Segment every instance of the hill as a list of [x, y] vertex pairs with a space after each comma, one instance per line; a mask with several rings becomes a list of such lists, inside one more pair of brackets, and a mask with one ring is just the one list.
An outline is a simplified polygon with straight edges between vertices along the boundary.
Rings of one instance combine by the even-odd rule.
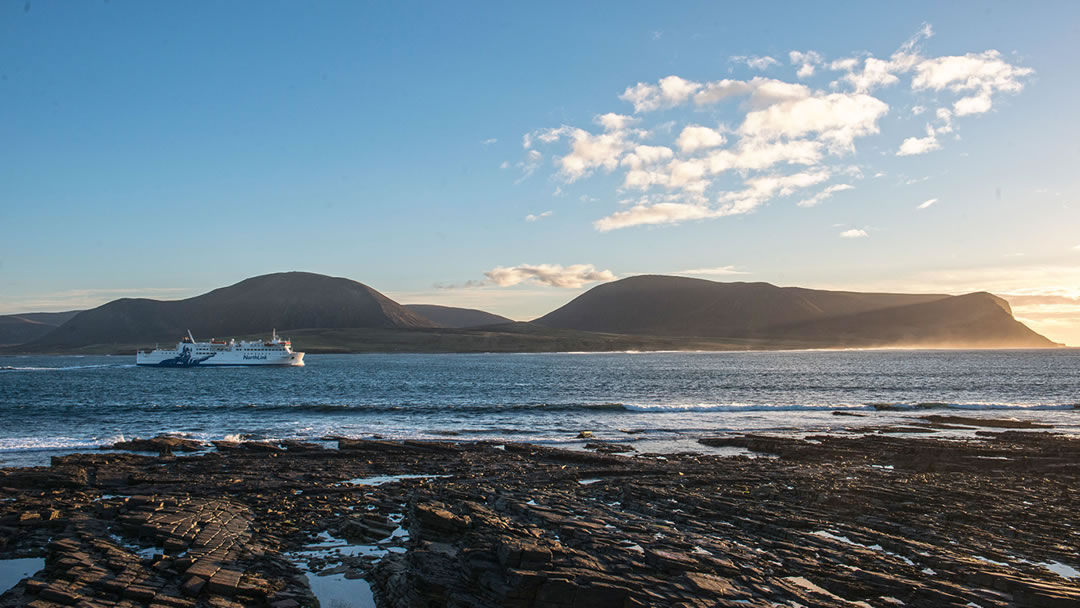
[[989, 293], [980, 292], [922, 303], [876, 310], [849, 315], [805, 322], [774, 328], [760, 338], [781, 337], [794, 340], [817, 342], [831, 341], [848, 346], [879, 346], [987, 348], [1042, 347], [1056, 346], [1052, 342], [1014, 319], [1008, 302]]
[[840, 292], [776, 286], [766, 283], [726, 283], [680, 277], [646, 275], [627, 278], [595, 287], [560, 308], [540, 318], [534, 323], [553, 328], [635, 335], [686, 336], [760, 340], [792, 340], [827, 347], [934, 345], [1042, 347], [1055, 344], [1014, 320], [1006, 302], [989, 294], [970, 294], [966, 296]]
[[67, 312], [43, 313], [22, 313], [10, 315], [0, 315], [0, 345], [15, 345], [29, 342], [43, 336], [52, 331], [81, 311], [69, 311]]
[[513, 323], [511, 319], [494, 314], [479, 310], [436, 305], [418, 304], [405, 304], [405, 308], [430, 320], [442, 327], [449, 328], [468, 328]]
[[435, 323], [406, 309], [370, 287], [352, 280], [302, 272], [287, 272], [256, 277], [188, 299], [173, 301], [161, 301], [149, 299], [120, 299], [78, 314], [48, 334], [23, 346], [25, 350], [46, 352], [72, 349], [99, 344], [148, 344], [175, 341], [190, 329], [198, 338], [222, 337], [251, 334], [268, 334], [272, 329], [285, 330], [301, 328], [412, 328], [435, 327]]
[[718, 350], [881, 347], [1048, 347], [1056, 345], [1014, 319], [1006, 301], [984, 292], [965, 295], [856, 293], [775, 286], [767, 283], [725, 283], [671, 276], [639, 276], [599, 285], [532, 323], [516, 323], [483, 311], [424, 305], [402, 306], [367, 286], [352, 280], [292, 271], [256, 277], [185, 300], [121, 299], [77, 314], [48, 333], [19, 346], [4, 348], [6, 352], [128, 353], [156, 342], [170, 344], [191, 329], [197, 338], [266, 336], [273, 328], [289, 334], [299, 349], [314, 352], [513, 352], [648, 350]]

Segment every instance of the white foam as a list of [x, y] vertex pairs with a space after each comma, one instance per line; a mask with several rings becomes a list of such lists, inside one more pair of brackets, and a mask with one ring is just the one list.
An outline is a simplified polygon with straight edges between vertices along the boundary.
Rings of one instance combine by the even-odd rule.
[[120, 365], [114, 364], [97, 364], [95, 365], [57, 366], [53, 367], [45, 366], [4, 366], [0, 367], [0, 372], [26, 372], [59, 371], [66, 371], [90, 369], [111, 368], [131, 368], [137, 366], [133, 364]]

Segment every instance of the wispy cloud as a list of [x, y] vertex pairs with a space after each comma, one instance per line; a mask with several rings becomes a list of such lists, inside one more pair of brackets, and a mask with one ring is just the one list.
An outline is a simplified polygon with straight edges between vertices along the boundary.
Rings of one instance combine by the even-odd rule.
[[589, 283], [614, 280], [616, 275], [608, 270], [598, 270], [591, 264], [577, 264], [564, 267], [557, 264], [547, 264], [531, 265], [525, 264], [511, 267], [497, 267], [484, 273], [488, 280], [493, 284], [500, 287], [508, 287], [524, 283], [531, 283], [553, 287], [568, 288], [579, 288]]
[[772, 66], [781, 64], [778, 60], [770, 56], [732, 56], [731, 61], [738, 63], [744, 64], [753, 69], [758, 70], [765, 70]]
[[711, 276], [734, 275], [744, 275], [750, 273], [738, 270], [732, 265], [707, 268], [699, 268], [676, 271], [672, 274], [683, 275], [700, 275]]
[[831, 197], [834, 193], [842, 191], [854, 189], [854, 186], [847, 184], [835, 184], [828, 187], [811, 197], [798, 202], [797, 205], [801, 207], [811, 207], [816, 206], [826, 199]]
[[522, 170], [522, 174], [515, 183], [519, 183], [532, 175], [540, 166], [543, 156], [538, 150], [528, 150], [525, 159], [517, 163], [517, 167]]
[[481, 144], [486, 146], [491, 145], [492, 145], [498, 142], [498, 138], [489, 138], [482, 141]]
[[655, 224], [672, 224], [692, 220], [720, 217], [724, 215], [722, 210], [712, 209], [707, 206], [689, 203], [664, 202], [650, 205], [637, 205], [627, 210], [617, 212], [594, 222], [595, 229], [604, 232], [632, 226]]
[[862, 229], [850, 229], [844, 231], [840, 233], [840, 237], [849, 239], [862, 238], [868, 237], [868, 233]]
[[938, 202], [939, 198], [932, 198], [923, 202], [917, 206], [917, 209], [924, 209], [928, 208]]
[[529, 214], [524, 217], [527, 222], [535, 222], [539, 220], [553, 215], [554, 211], [548, 210], [537, 214]]

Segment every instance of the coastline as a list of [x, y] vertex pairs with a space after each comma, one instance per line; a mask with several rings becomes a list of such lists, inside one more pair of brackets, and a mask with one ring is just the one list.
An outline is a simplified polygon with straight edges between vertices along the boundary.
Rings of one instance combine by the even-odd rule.
[[[754, 336], [732, 337], [614, 333], [550, 328], [527, 322], [471, 328], [355, 328], [281, 330], [294, 342], [296, 350], [310, 354], [452, 354], [570, 353], [575, 352], [597, 353], [638, 351], [643, 352], [706, 352], [836, 350], [1052, 350], [1070, 347], [1048, 340], [1043, 344], [1011, 340], [953, 340], [929, 337], [916, 340], [897, 338], [841, 338], [833, 335], [816, 337]], [[113, 343], [90, 343], [82, 342], [47, 344], [30, 343], [0, 346], [0, 355], [133, 355], [137, 350], [151, 348], [156, 341], [166, 344], [175, 341], [176, 336], [171, 335], [147, 335], [144, 342], [126, 340]], [[238, 340], [257, 340], [265, 338], [261, 333], [230, 336]]]
[[[305, 442], [217, 442], [217, 451], [186, 456], [99, 452], [54, 458], [51, 467], [0, 469], [0, 556], [45, 558], [45, 569], [0, 598], [0, 606], [58, 606], [90, 600], [101, 606], [123, 601], [164, 606], [308, 606], [342, 588], [360, 605], [540, 606], [763, 605], [793, 601], [808, 606], [870, 605], [1001, 606], [1056, 606], [1080, 602], [1080, 558], [1075, 549], [1080, 522], [1070, 499], [1080, 473], [1080, 440], [1051, 433], [986, 427], [967, 440], [900, 436], [884, 431], [856, 437], [749, 435], [702, 438], [702, 442], [748, 450], [757, 458], [696, 453], [619, 454], [619, 443], [597, 442], [589, 452], [526, 444], [340, 439], [336, 450]], [[174, 438], [125, 447], [174, 451], [196, 447]]]

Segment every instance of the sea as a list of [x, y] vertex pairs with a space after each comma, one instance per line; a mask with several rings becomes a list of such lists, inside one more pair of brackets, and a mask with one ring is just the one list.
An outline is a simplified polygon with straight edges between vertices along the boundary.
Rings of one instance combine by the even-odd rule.
[[[0, 356], [0, 467], [45, 465], [56, 455], [101, 448], [124, 439], [174, 433], [201, 440], [252, 441], [298, 439], [332, 444], [335, 437], [543, 443], [583, 448], [582, 431], [591, 432], [593, 441], [628, 443], [639, 452], [715, 451], [696, 442], [700, 437], [749, 432], [798, 434], [866, 432], [866, 428], [915, 423], [930, 414], [1027, 420], [1053, 425], [1056, 432], [1080, 434], [1080, 349], [959, 351], [935, 350], [496, 354], [391, 354], [307, 355], [304, 368], [237, 367], [172, 369], [136, 367], [133, 356]], [[961, 436], [974, 430], [956, 429], [944, 433]]]

